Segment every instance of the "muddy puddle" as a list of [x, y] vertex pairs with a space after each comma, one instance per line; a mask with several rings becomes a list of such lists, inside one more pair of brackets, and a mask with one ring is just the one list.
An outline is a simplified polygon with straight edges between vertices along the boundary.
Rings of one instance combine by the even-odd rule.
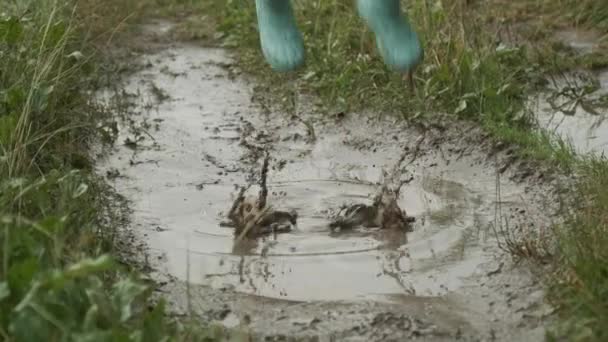
[[[470, 323], [489, 334], [502, 329], [512, 337], [511, 324], [519, 324], [519, 330], [538, 333], [540, 321], [521, 323], [523, 315], [540, 296], [527, 296], [538, 291], [528, 277], [507, 269], [496, 242], [497, 209], [515, 225], [524, 211], [528, 219], [545, 220], [539, 207], [531, 204], [525, 185], [497, 177], [496, 169], [483, 163], [465, 148], [454, 145], [427, 147], [419, 151], [414, 149], [416, 142], [426, 138], [414, 130], [392, 120], [352, 114], [337, 121], [301, 110], [297, 118], [281, 113], [265, 113], [252, 102], [253, 88], [234, 74], [230, 59], [223, 50], [180, 45], [143, 57], [147, 67], [127, 79], [126, 89], [135, 103], [128, 121], [122, 123], [115, 150], [99, 165], [100, 171], [108, 175], [117, 190], [131, 200], [132, 228], [140, 234], [154, 256], [153, 267], [184, 282], [200, 286], [201, 296], [228, 292], [251, 298], [266, 298], [319, 304], [318, 311], [329, 310], [323, 302], [374, 302], [401, 305], [406, 296], [412, 304], [416, 299], [456, 296], [461, 304], [445, 309], [465, 320], [482, 320]], [[237, 192], [234, 186], [246, 184], [248, 175], [259, 171], [260, 161], [248, 146], [265, 146], [271, 156], [268, 184], [271, 203], [278, 208], [298, 211], [297, 227], [294, 231], [235, 246], [233, 231], [220, 225]], [[410, 153], [401, 169], [401, 178], [411, 180], [402, 190], [398, 205], [417, 219], [411, 233], [362, 228], [340, 233], [331, 233], [328, 227], [331, 215], [344, 204], [370, 203], [382, 179], [382, 171], [393, 167], [402, 154], [409, 149]], [[488, 278], [503, 273], [506, 285]]]
[[[532, 109], [536, 114], [540, 128], [559, 136], [572, 145], [577, 152], [584, 154], [590, 153], [600, 155], [608, 150], [608, 124], [606, 120], [608, 113], [608, 68], [594, 72], [580, 71], [552, 76], [548, 78], [548, 91], [535, 98], [532, 102]], [[559, 33], [557, 37], [581, 54], [586, 54], [594, 52], [598, 49], [600, 38], [591, 32], [565, 31]]]
[[572, 145], [577, 153], [588, 154], [601, 154], [608, 150], [608, 123], [607, 119], [608, 70], [593, 75], [583, 74], [575, 74], [561, 75], [550, 80], [550, 90], [532, 101], [532, 109], [536, 113], [539, 127], [551, 133], [559, 136], [564, 140]]

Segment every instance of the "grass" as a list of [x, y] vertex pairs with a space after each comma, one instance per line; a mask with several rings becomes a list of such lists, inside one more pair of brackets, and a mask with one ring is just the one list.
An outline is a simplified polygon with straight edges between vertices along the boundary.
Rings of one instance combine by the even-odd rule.
[[[548, 264], [552, 272], [545, 277], [549, 299], [556, 305], [562, 318], [560, 328], [550, 329], [549, 340], [559, 337], [575, 341], [604, 341], [608, 335], [608, 266], [607, 253], [608, 198], [604, 190], [608, 185], [608, 162], [605, 158], [577, 156], [569, 143], [535, 127], [535, 119], [526, 102], [530, 94], [546, 89], [546, 76], [560, 74], [580, 68], [595, 69], [608, 66], [606, 35], [608, 31], [608, 6], [602, 1], [588, 0], [534, 1], [530, 0], [477, 2], [473, 1], [406, 1], [408, 14], [421, 36], [426, 51], [425, 62], [417, 70], [415, 91], [408, 90], [400, 76], [388, 72], [376, 53], [373, 37], [358, 17], [351, 0], [293, 1], [308, 52], [306, 66], [299, 72], [286, 75], [272, 73], [262, 58], [255, 23], [254, 1], [238, 0], [229, 1], [207, 0], [190, 7], [186, 4], [172, 8], [188, 8], [195, 13], [209, 13], [209, 19], [223, 35], [223, 44], [234, 49], [240, 66], [258, 79], [271, 96], [289, 108], [295, 90], [311, 93], [322, 101], [322, 108], [328, 112], [353, 111], [370, 109], [395, 114], [409, 120], [434, 120], [448, 125], [455, 119], [477, 122], [496, 141], [515, 146], [520, 157], [540, 162], [562, 172], [572, 172], [578, 175], [574, 188], [568, 191], [570, 198], [564, 201], [563, 224], [541, 232], [528, 232], [532, 239], [511, 235], [507, 247], [523, 258]], [[573, 27], [594, 30], [604, 37], [596, 53], [582, 55], [553, 38], [556, 31]], [[190, 21], [178, 30], [190, 38], [197, 38], [204, 29]], [[549, 246], [545, 236], [554, 235], [557, 245]]]
[[122, 266], [113, 256], [115, 241], [120, 236], [115, 219], [119, 218], [116, 203], [104, 183], [93, 174], [89, 148], [94, 138], [100, 137], [99, 130], [110, 118], [110, 113], [93, 105], [92, 92], [110, 76], [100, 49], [107, 46], [138, 4], [134, 1], [110, 0], [100, 2], [89, 0], [36, 0], [22, 1], [0, 0], [0, 341], [219, 341], [220, 330], [205, 328], [202, 323], [179, 322], [167, 317], [163, 301], [153, 305], [150, 300], [153, 288], [139, 279], [137, 270]]
[[562, 323], [556, 335], [569, 336], [571, 341], [605, 341], [608, 337], [608, 249], [608, 194], [605, 190], [608, 185], [608, 162], [605, 158], [593, 157], [585, 157], [580, 161], [577, 171], [579, 175], [574, 197], [567, 202], [568, 208], [565, 222], [554, 228], [558, 238], [558, 257], [554, 260], [556, 272], [546, 278], [549, 282], [549, 297], [561, 310]]

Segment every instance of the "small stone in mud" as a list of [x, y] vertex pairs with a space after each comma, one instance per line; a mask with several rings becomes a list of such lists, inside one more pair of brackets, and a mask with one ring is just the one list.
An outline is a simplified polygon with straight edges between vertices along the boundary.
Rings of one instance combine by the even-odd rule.
[[290, 141], [288, 140], [294, 141], [298, 141], [302, 139], [303, 137], [302, 135], [298, 133], [294, 133], [294, 134], [287, 136], [281, 140], [284, 141]]
[[124, 142], [124, 146], [125, 146], [132, 149], [136, 149], [138, 145], [137, 142], [129, 138], [126, 138]]
[[115, 179], [121, 176], [120, 171], [116, 169], [111, 169], [107, 171], [106, 170], [106, 175], [108, 179]]
[[219, 290], [223, 292], [234, 292], [235, 290], [235, 285], [231, 284], [224, 284]]
[[221, 320], [223, 320], [232, 312], [230, 308], [226, 305], [225, 305], [218, 314], [218, 318]]
[[283, 160], [279, 161], [276, 167], [276, 169], [280, 171], [281, 170], [284, 168], [287, 163], [287, 161], [286, 160]]

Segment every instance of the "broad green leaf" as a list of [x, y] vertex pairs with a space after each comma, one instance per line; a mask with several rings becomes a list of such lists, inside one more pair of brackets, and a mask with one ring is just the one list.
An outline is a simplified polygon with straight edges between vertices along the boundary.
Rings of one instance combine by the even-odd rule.
[[26, 93], [23, 88], [14, 86], [3, 93], [3, 97], [0, 99], [4, 104], [7, 108], [9, 113], [14, 112], [18, 112], [18, 109], [22, 108], [24, 103], [25, 103], [27, 98]]
[[54, 216], [50, 216], [45, 218], [37, 224], [38, 227], [47, 233], [52, 236], [52, 235], [56, 234], [61, 231], [64, 225], [64, 223], [62, 219], [58, 217]]
[[58, 22], [50, 28], [50, 31], [48, 35], [49, 43], [50, 45], [54, 47], [58, 46], [65, 37], [64, 37], [67, 33], [67, 27], [65, 23], [63, 22]]
[[86, 331], [94, 330], [96, 328], [99, 311], [98, 305], [94, 304], [93, 303], [85, 315], [84, 321], [83, 324], [83, 330]]
[[75, 278], [88, 276], [88, 275], [108, 270], [113, 266], [112, 258], [108, 255], [103, 255], [95, 259], [87, 258], [77, 263], [72, 265], [68, 268], [66, 272], [70, 278]]
[[113, 333], [110, 331], [94, 331], [90, 332], [77, 333], [72, 334], [72, 341], [85, 342], [109, 342], [113, 341]]
[[126, 322], [130, 318], [132, 314], [132, 310], [131, 306], [133, 302], [137, 297], [145, 292], [147, 288], [146, 286], [136, 283], [129, 279], [124, 279], [114, 284], [113, 289], [112, 296], [114, 305], [119, 308], [121, 313], [120, 318], [120, 322]]
[[32, 95], [32, 109], [36, 112], [42, 112], [46, 110], [48, 105], [49, 98], [53, 90], [53, 86], [49, 86], [45, 87], [39, 87], [35, 89]]
[[147, 314], [144, 321], [144, 326], [142, 340], [145, 341], [149, 341], [158, 340], [163, 333], [166, 329], [165, 318], [165, 301], [161, 299], [161, 300], [154, 308], [154, 309]]
[[9, 268], [9, 272], [7, 277], [10, 288], [14, 291], [18, 291], [18, 293], [12, 293], [19, 297], [27, 293], [31, 286], [34, 275], [38, 272], [39, 268], [38, 260], [32, 257], [15, 263]]
[[73, 199], [75, 199], [83, 195], [88, 189], [88, 185], [84, 183], [81, 183], [76, 190], [73, 195]]
[[7, 281], [4, 282], [0, 282], [0, 301], [1, 301], [9, 297], [10, 295], [10, 289]]
[[458, 114], [464, 112], [467, 108], [467, 102], [465, 99], [461, 99], [458, 106], [456, 109], [455, 113]]
[[23, 25], [17, 17], [10, 17], [0, 22], [0, 38], [8, 44], [12, 45], [16, 44], [19, 40], [22, 34], [23, 30]]
[[129, 337], [132, 342], [144, 342], [146, 341], [142, 339], [143, 337], [143, 333], [139, 330], [135, 330], [137, 331], [132, 332]]
[[5, 145], [5, 146], [9, 144], [12, 138], [12, 135], [16, 128], [17, 120], [15, 115], [7, 115], [1, 116], [0, 114], [0, 146]]
[[11, 321], [9, 325], [9, 331], [15, 341], [47, 341], [50, 339], [51, 333], [54, 330], [50, 322], [44, 319], [30, 308], [25, 309], [17, 312], [14, 312], [11, 316]]
[[113, 265], [112, 259], [107, 255], [103, 255], [96, 259], [87, 258], [82, 260], [77, 263], [70, 266], [64, 271], [57, 271], [52, 272], [50, 277], [48, 277], [46, 284], [56, 288], [64, 286], [65, 282], [78, 278], [82, 278], [105, 271], [109, 270]]

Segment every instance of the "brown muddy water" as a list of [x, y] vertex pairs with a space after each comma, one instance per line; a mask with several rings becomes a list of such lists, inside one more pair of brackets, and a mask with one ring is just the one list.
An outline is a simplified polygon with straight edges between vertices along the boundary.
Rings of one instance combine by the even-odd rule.
[[[176, 306], [186, 303], [229, 325], [244, 325], [256, 335], [343, 340], [379, 341], [426, 336], [426, 340], [452, 340], [456, 338], [531, 341], [542, 339], [544, 318], [549, 309], [542, 302], [542, 292], [525, 267], [514, 266], [496, 242], [506, 221], [513, 228], [522, 225], [548, 225], [548, 210], [541, 205], [542, 192], [529, 184], [507, 180], [508, 171], [498, 178], [495, 166], [473, 146], [469, 147], [455, 139], [431, 138], [401, 122], [373, 115], [349, 114], [342, 118], [319, 115], [303, 103], [295, 116], [263, 110], [253, 101], [254, 88], [237, 74], [229, 56], [221, 49], [177, 45], [143, 56], [145, 68], [126, 79], [126, 88], [134, 105], [121, 125], [117, 146], [99, 165], [99, 171], [110, 176], [111, 182], [131, 203], [131, 229], [147, 244], [156, 274], [168, 275], [180, 284], [188, 284], [188, 293], [166, 289]], [[241, 246], [234, 246], [233, 230], [220, 226], [236, 195], [235, 185], [244, 185], [252, 172], [259, 172], [261, 162], [249, 145], [266, 147], [272, 158], [268, 177], [271, 203], [278, 208], [298, 211], [297, 228], [292, 232], [260, 239]], [[382, 180], [382, 170], [392, 168], [405, 150], [411, 151], [400, 169], [401, 178], [413, 180], [402, 189], [399, 205], [417, 219], [411, 234], [362, 228], [332, 235], [328, 227], [331, 215], [343, 204], [369, 202]], [[425, 142], [419, 150], [414, 147], [421, 138]]]

